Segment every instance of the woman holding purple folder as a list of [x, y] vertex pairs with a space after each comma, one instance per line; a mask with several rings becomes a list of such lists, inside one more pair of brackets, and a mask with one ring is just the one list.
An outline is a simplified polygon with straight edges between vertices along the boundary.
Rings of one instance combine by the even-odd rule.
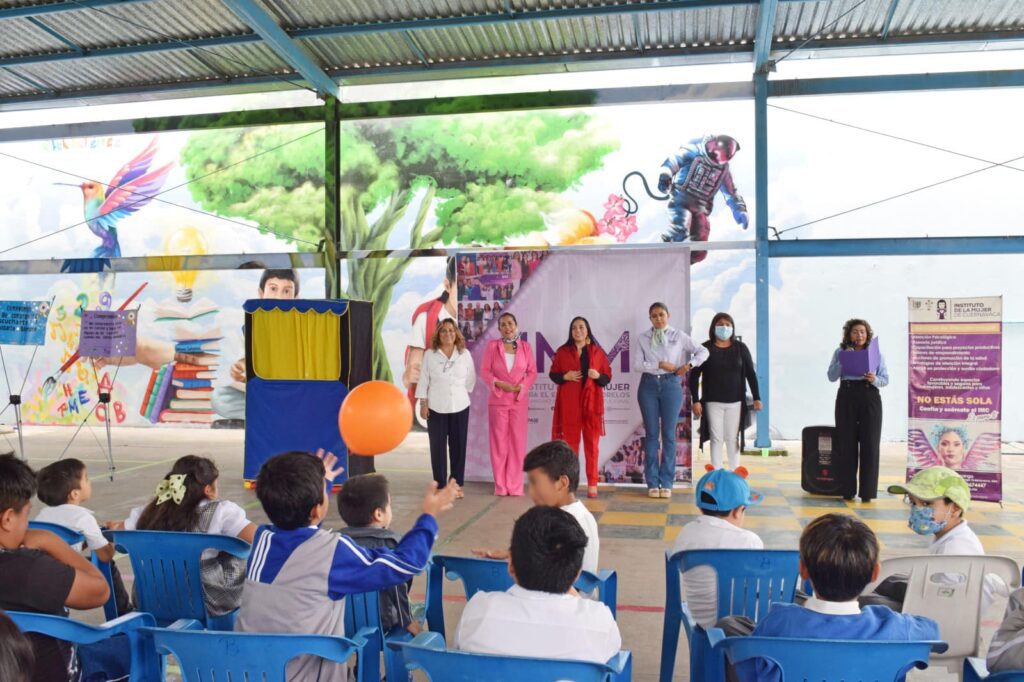
[[844, 499], [853, 500], [857, 493], [856, 481], [851, 473], [857, 472], [859, 463], [859, 494], [863, 502], [871, 502], [878, 494], [879, 453], [882, 419], [882, 406], [878, 389], [888, 384], [888, 374], [884, 358], [879, 352], [877, 369], [860, 374], [846, 374], [840, 354], [853, 351], [866, 351], [873, 337], [873, 331], [866, 319], [849, 319], [844, 325], [842, 342], [834, 352], [827, 373], [829, 381], [840, 381], [835, 407], [835, 436], [833, 447], [840, 458], [853, 464], [848, 486], [844, 491]]

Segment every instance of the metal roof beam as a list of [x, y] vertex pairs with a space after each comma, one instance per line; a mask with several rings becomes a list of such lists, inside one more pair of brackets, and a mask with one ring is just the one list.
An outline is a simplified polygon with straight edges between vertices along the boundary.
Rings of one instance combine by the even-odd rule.
[[774, 70], [774, 63], [769, 61], [769, 57], [772, 45], [774, 27], [778, 5], [778, 0], [761, 0], [758, 15], [758, 24], [754, 44], [754, 57], [755, 73], [765, 73]]
[[[314, 252], [286, 253], [269, 252], [245, 254], [177, 255], [109, 258], [109, 266], [103, 269], [87, 270], [94, 272], [160, 272], [222, 270], [232, 270], [258, 263], [260, 268], [324, 268], [324, 257], [322, 253]], [[53, 258], [49, 259], [0, 260], [0, 275], [28, 275], [61, 274], [64, 263], [70, 260], [97, 261], [102, 259], [68, 259]]]
[[1001, 70], [995, 71], [907, 74], [811, 79], [773, 80], [768, 82], [768, 96], [773, 97], [783, 97], [920, 91], [1009, 87], [1024, 87], [1024, 70]]
[[769, 258], [798, 257], [898, 256], [945, 255], [969, 255], [1017, 254], [1024, 253], [1024, 236], [972, 236], [967, 237], [932, 237], [841, 239], [790, 239], [767, 242]]
[[900, 0], [891, 0], [883, 26], [881, 33], [881, 40], [883, 41], [887, 40], [894, 17], [896, 11], [899, 4]]
[[257, 33], [274, 51], [282, 59], [301, 75], [322, 95], [339, 96], [339, 85], [319, 67], [305, 51], [280, 26], [268, 13], [253, 0], [222, 0], [225, 5]]
[[6, 19], [34, 17], [86, 9], [124, 5], [136, 4], [150, 0], [77, 0], [73, 1], [53, 2], [46, 4], [42, 4], [0, 8], [0, 20]]

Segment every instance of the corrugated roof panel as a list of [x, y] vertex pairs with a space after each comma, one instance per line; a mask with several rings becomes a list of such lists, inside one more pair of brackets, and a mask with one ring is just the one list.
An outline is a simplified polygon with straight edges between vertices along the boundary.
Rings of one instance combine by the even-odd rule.
[[955, 0], [904, 0], [897, 9], [890, 31], [891, 35], [911, 35], [921, 33], [981, 32], [1024, 29], [1024, 3], [999, 0], [974, 0], [970, 2], [962, 2]]
[[36, 64], [23, 66], [19, 69], [28, 76], [58, 90], [100, 89], [149, 84], [197, 81], [221, 77], [212, 72], [203, 64], [185, 52], [120, 56], [76, 60], [67, 62]]
[[11, 74], [6, 69], [0, 69], [0, 97], [13, 97], [34, 94], [39, 94], [40, 91], [34, 89], [27, 83]]
[[[350, 68], [380, 67], [421, 64], [422, 62], [411, 46], [399, 33], [388, 33], [369, 36], [360, 35], [302, 40], [300, 44], [307, 49], [326, 70]], [[418, 38], [409, 36], [408, 40], [418, 45]]]
[[890, 0], [869, 0], [858, 5], [859, 0], [837, 0], [831, 1], [780, 3], [777, 12], [774, 33], [776, 42], [789, 42], [795, 40], [803, 40], [819, 34], [824, 38], [853, 38], [876, 37], [881, 33], [890, 4]]
[[438, 62], [460, 61], [464, 57], [466, 61], [478, 61], [490, 59], [502, 59], [541, 54], [569, 54], [585, 52], [613, 52], [636, 49], [631, 19], [621, 17], [586, 17], [506, 24], [496, 24], [430, 29], [419, 31], [414, 34], [424, 52]]
[[225, 46], [202, 49], [200, 53], [203, 60], [210, 62], [223, 72], [231, 76], [252, 75], [279, 75], [292, 73], [293, 69], [287, 64], [268, 45], [261, 43]]
[[[65, 51], [69, 49], [67, 45], [26, 19], [19, 18], [0, 22], [0, 55], [9, 56]], [[44, 16], [43, 23], [50, 25]]]
[[332, 24], [351, 24], [497, 13], [503, 11], [503, 0], [389, 0], [370, 2], [363, 0], [260, 0], [275, 16], [279, 17], [283, 26], [290, 28], [317, 26]]
[[48, 24], [83, 47], [115, 46], [164, 41], [170, 38], [182, 39], [251, 33], [252, 31], [218, 0], [160, 0], [160, 2], [145, 2], [80, 10], [50, 15], [44, 18]]

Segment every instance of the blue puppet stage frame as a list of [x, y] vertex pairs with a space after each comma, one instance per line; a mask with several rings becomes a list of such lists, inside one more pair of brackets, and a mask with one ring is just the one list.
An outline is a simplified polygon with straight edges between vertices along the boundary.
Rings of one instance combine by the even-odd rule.
[[[246, 421], [243, 478], [248, 483], [255, 480], [264, 461], [281, 452], [296, 451], [314, 452], [321, 448], [334, 453], [345, 470], [339, 483], [346, 479], [350, 468], [347, 449], [339, 434], [338, 415], [342, 403], [350, 390], [371, 378], [372, 354], [372, 303], [348, 300], [300, 300], [254, 299], [245, 302], [246, 392]], [[275, 310], [297, 315], [310, 313], [334, 316], [340, 328], [339, 341], [340, 375], [330, 380], [264, 378], [254, 372], [254, 365], [260, 361], [260, 347], [254, 343], [254, 336], [261, 332], [260, 325], [271, 323], [253, 313]], [[271, 353], [295, 353], [292, 348], [272, 348]], [[281, 322], [290, 322], [292, 317], [283, 317]]]

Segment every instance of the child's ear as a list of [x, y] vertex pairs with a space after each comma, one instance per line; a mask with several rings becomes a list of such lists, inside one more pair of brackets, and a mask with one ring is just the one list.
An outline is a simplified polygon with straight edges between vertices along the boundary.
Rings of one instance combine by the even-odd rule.
[[565, 490], [569, 490], [570, 486], [568, 476], [563, 474], [558, 479], [557, 484], [561, 486], [561, 488]]
[[873, 569], [871, 578], [871, 582], [876, 582], [880, 574], [881, 567], [880, 562], [876, 562]]
[[804, 563], [801, 557], [798, 563], [800, 577], [804, 580], [810, 580], [810, 576]]
[[373, 511], [372, 518], [373, 522], [378, 523], [382, 522], [385, 512], [383, 508], [378, 507]]
[[8, 508], [0, 512], [0, 530], [7, 531], [10, 529], [15, 512], [14, 508]]

